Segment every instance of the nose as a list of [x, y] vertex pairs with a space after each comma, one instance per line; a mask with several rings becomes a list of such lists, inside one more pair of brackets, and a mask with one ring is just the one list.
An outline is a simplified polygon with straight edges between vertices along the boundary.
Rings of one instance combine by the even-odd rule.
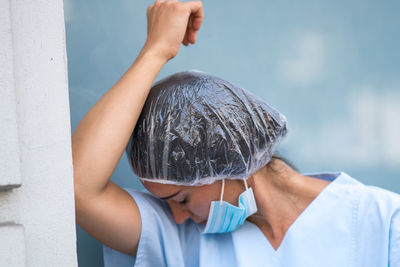
[[188, 219], [189, 219], [191, 214], [190, 211], [189, 211], [181, 206], [179, 204], [175, 203], [168, 202], [170, 208], [175, 222], [178, 224], [182, 224], [184, 222]]

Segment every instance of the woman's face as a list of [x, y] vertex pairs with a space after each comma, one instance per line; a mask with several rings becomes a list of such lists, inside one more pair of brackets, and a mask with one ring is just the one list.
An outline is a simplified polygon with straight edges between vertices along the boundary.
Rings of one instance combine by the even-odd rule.
[[[144, 187], [150, 192], [157, 197], [165, 200], [171, 209], [173, 217], [176, 223], [180, 224], [184, 222], [188, 219], [190, 219], [196, 223], [206, 224], [209, 212], [211, 202], [220, 200], [220, 196], [222, 187], [222, 181], [219, 180], [210, 185], [196, 186], [184, 186], [172, 185], [149, 182], [143, 182]], [[243, 181], [239, 180], [232, 180], [226, 179], [223, 200], [228, 202], [234, 205], [238, 205], [238, 197], [245, 189]]]

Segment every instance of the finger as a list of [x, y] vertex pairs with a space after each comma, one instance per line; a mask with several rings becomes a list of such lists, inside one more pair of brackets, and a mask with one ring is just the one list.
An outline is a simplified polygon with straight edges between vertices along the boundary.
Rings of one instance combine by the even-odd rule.
[[189, 34], [188, 41], [189, 39], [190, 43], [195, 44], [196, 42], [197, 36], [197, 32], [193, 31], [192, 30]]
[[187, 34], [188, 41], [193, 44], [196, 42], [197, 35], [198, 29], [194, 29], [193, 25], [194, 21], [194, 19], [192, 16], [189, 20], [189, 22], [187, 31], [186, 35]]
[[200, 28], [202, 24], [204, 17], [204, 15], [203, 12], [201, 16], [194, 16], [192, 19], [192, 28], [194, 31], [198, 31]]
[[153, 10], [154, 4], [148, 6], [146, 15], [147, 19], [147, 33], [149, 33], [150, 27], [150, 19], [153, 12]]
[[192, 2], [185, 2], [186, 7], [190, 10], [191, 14], [189, 18], [188, 27], [186, 32], [187, 40], [192, 43], [194, 44], [196, 42], [197, 36], [197, 32], [200, 28], [203, 20], [204, 18], [204, 12], [203, 10], [201, 1], [196, 1]]
[[154, 5], [153, 3], [151, 6], [150, 4], [147, 8], [147, 15], [148, 17]]
[[199, 29], [203, 20], [204, 16], [204, 14], [201, 1], [194, 1], [190, 2], [182, 2], [182, 5], [189, 9], [190, 10], [190, 14], [196, 22], [196, 25], [194, 26], [199, 27], [196, 29]]
[[197, 36], [198, 31], [193, 29], [193, 19], [190, 19], [188, 25], [187, 29], [185, 34], [188, 41], [193, 44], [196, 42]]
[[188, 43], [190, 43], [194, 44], [192, 36], [193, 31], [192, 30], [192, 21], [193, 19], [191, 15], [189, 18], [189, 20], [187, 26], [187, 28], [185, 34], [185, 39], [186, 39]]
[[189, 44], [188, 37], [187, 39], [187, 35], [186, 33], [182, 41], [182, 43], [183, 45], [188, 46]]

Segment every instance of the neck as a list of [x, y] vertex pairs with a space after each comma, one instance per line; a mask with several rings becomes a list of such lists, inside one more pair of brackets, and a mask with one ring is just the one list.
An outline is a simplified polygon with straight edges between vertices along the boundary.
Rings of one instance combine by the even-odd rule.
[[257, 213], [249, 217], [249, 221], [257, 225], [269, 240], [272, 246], [277, 250], [288, 229], [292, 224], [320, 192], [324, 189], [328, 182], [315, 178], [304, 176], [290, 168], [280, 160], [275, 160], [271, 168], [265, 167], [256, 172], [249, 180], [249, 184], [253, 189], [258, 209]]

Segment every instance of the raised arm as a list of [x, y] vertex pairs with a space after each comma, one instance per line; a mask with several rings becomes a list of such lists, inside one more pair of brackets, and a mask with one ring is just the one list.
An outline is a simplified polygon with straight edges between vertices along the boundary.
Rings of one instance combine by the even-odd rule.
[[128, 254], [135, 255], [141, 232], [141, 221], [139, 211], [134, 201], [128, 193], [109, 180], [122, 155], [134, 128], [152, 84], [165, 63], [177, 55], [181, 42], [185, 45], [194, 44], [203, 19], [202, 2], [157, 1], [147, 9], [148, 32], [146, 42], [135, 61], [122, 77], [89, 111], [81, 121], [72, 136], [72, 151], [73, 157], [76, 215], [77, 223], [96, 239], [110, 247]]

